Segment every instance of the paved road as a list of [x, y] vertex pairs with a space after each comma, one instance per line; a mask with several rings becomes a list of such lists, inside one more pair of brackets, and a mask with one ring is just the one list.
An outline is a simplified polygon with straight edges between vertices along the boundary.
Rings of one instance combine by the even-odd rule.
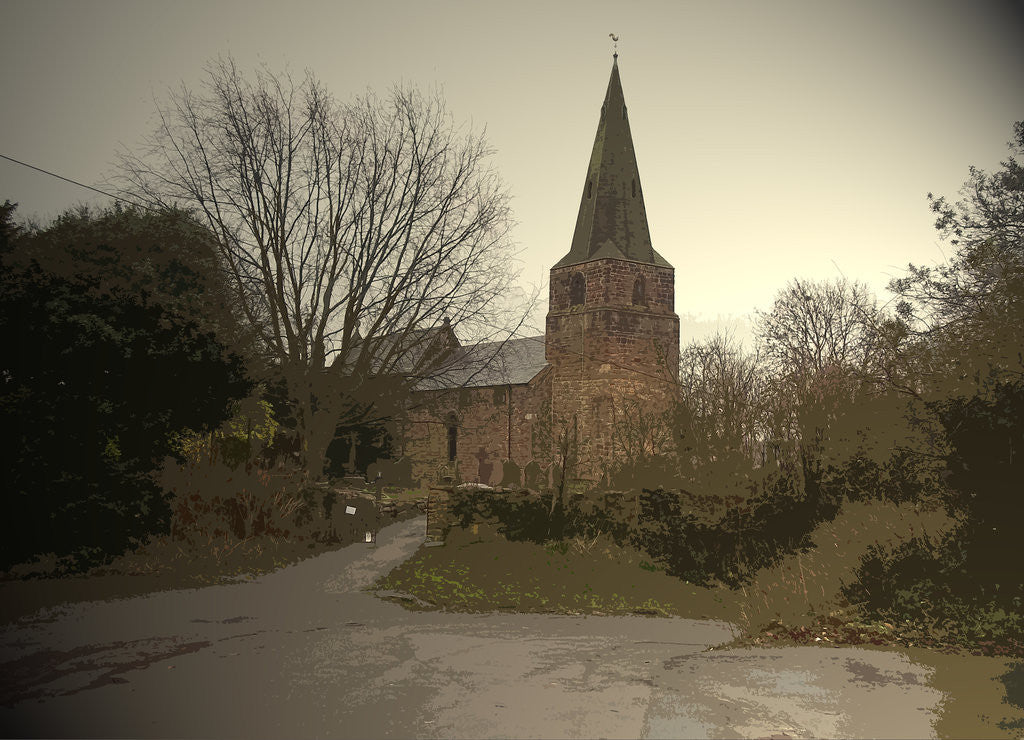
[[70, 606], [0, 633], [0, 726], [4, 736], [213, 737], [763, 737], [786, 732], [791, 737], [931, 737], [941, 693], [927, 686], [927, 669], [898, 654], [856, 649], [798, 648], [716, 651], [705, 649], [730, 638], [730, 626], [719, 622], [633, 617], [576, 617], [545, 615], [470, 615], [409, 611], [360, 590], [406, 557], [422, 542], [422, 517], [384, 528], [375, 547], [358, 544], [298, 564], [250, 582]]

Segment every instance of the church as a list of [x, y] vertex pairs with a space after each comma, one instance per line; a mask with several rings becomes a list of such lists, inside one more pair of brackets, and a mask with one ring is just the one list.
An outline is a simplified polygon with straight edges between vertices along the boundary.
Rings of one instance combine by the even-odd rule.
[[522, 482], [546, 485], [570, 446], [577, 463], [564, 472], [574, 479], [597, 481], [623, 456], [615, 437], [641, 413], [656, 413], [667, 408], [679, 371], [679, 318], [674, 310], [674, 268], [652, 247], [640, 177], [615, 53], [583, 188], [574, 235], [567, 253], [551, 267], [545, 334], [462, 348], [449, 326], [443, 339], [448, 351], [461, 360], [457, 367], [417, 390], [400, 433], [402, 455], [411, 462], [413, 476], [424, 482], [451, 480], [495, 485]]

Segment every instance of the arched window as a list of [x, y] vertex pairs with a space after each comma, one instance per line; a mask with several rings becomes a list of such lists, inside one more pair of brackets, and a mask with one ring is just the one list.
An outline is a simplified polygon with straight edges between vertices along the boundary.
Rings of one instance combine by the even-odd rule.
[[636, 180], [635, 177], [632, 181], [632, 197], [635, 198], [636, 196], [636, 189], [637, 191], [636, 184]]
[[586, 192], [586, 196], [589, 200], [592, 196], [592, 181], [588, 179], [587, 185]]
[[638, 276], [634, 283], [633, 289], [632, 304], [636, 305], [647, 306], [645, 278], [643, 276]]
[[578, 272], [574, 272], [570, 277], [569, 291], [570, 293], [570, 306], [581, 305], [585, 304], [586, 286], [585, 279], [582, 273]]
[[454, 413], [448, 415], [447, 422], [448, 457], [449, 461], [455, 461], [457, 457], [457, 445], [458, 429], [457, 420]]

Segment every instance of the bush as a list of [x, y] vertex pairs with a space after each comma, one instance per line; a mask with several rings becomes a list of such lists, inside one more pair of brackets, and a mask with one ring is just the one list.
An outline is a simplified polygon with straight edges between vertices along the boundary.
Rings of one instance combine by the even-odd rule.
[[[491, 522], [507, 539], [543, 543], [553, 538], [591, 537], [603, 533], [621, 545], [630, 545], [647, 553], [671, 575], [704, 584], [716, 579], [735, 587], [748, 582], [759, 568], [767, 567], [799, 549], [810, 546], [809, 535], [818, 524], [838, 514], [841, 498], [821, 491], [818, 473], [808, 469], [801, 474], [790, 472], [766, 473], [760, 480], [749, 483], [757, 494], [747, 499], [737, 496], [725, 502], [683, 491], [645, 490], [639, 493], [595, 490], [568, 496], [563, 519], [549, 514], [551, 497], [522, 493], [499, 493], [478, 489], [459, 489], [453, 494], [452, 507], [455, 523], [464, 527], [474, 522]], [[737, 506], [744, 500], [747, 505], [742, 511]]]
[[630, 534], [630, 544], [648, 553], [665, 567], [668, 573], [703, 585], [717, 579], [735, 588], [749, 581], [758, 569], [771, 566], [785, 556], [810, 545], [809, 535], [818, 524], [835, 516], [840, 506], [840, 499], [822, 492], [816, 472], [805, 469], [802, 476], [789, 472], [770, 473], [750, 484], [757, 492], [742, 509], [734, 505], [712, 518], [699, 517], [694, 506], [686, 506], [690, 496], [684, 492], [660, 491], [645, 491], [640, 499], [640, 510], [636, 526]]
[[968, 523], [961, 533], [964, 565], [975, 579], [989, 589], [1022, 579], [1021, 564], [1024, 559], [1024, 546], [1017, 525], [1024, 516], [1024, 497], [1020, 496], [1024, 474], [1024, 380], [999, 380], [994, 376], [974, 395], [956, 397], [934, 403], [933, 407], [945, 427], [951, 448], [947, 458], [949, 487], [953, 492], [950, 508], [965, 517]]
[[493, 523], [502, 535], [513, 541], [528, 541], [540, 544], [551, 539], [552, 523], [550, 516], [550, 497], [526, 491], [499, 493], [486, 489], [472, 488], [456, 488], [450, 498], [450, 507], [453, 523], [464, 528], [475, 522]]
[[986, 589], [965, 569], [960, 536], [959, 531], [936, 548], [916, 538], [889, 553], [873, 545], [856, 572], [856, 580], [843, 588], [843, 595], [870, 616], [919, 631], [923, 636], [969, 647], [991, 643], [1016, 644], [1018, 649], [1024, 647], [1024, 591], [1019, 583], [1002, 584], [995, 588]]
[[329, 537], [329, 519], [324, 513], [327, 503], [334, 504], [334, 494], [305, 484], [299, 470], [283, 474], [274, 474], [261, 470], [234, 469], [222, 462], [211, 463], [203, 462], [180, 465], [168, 459], [163, 474], [163, 485], [172, 493], [170, 531], [172, 539], [200, 544], [220, 537], [239, 540], [256, 537], [327, 541]]
[[98, 214], [86, 210], [66, 214], [46, 229], [22, 234], [9, 227], [13, 209], [5, 205], [0, 243], [0, 345], [15, 349], [0, 360], [0, 412], [5, 422], [0, 433], [0, 471], [8, 512], [0, 527], [4, 547], [0, 568], [4, 569], [47, 551], [74, 561], [73, 569], [83, 569], [121, 553], [135, 542], [166, 531], [171, 516], [167, 500], [151, 474], [171, 448], [170, 435], [184, 427], [207, 428], [221, 423], [228, 402], [247, 393], [250, 387], [241, 358], [228, 352], [223, 328], [229, 317], [214, 310], [221, 296], [215, 281], [216, 254], [207, 236], [184, 214], [114, 209]]

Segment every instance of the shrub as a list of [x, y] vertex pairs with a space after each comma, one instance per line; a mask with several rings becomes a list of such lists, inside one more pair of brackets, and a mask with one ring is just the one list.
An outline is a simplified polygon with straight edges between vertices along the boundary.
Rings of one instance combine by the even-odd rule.
[[525, 493], [498, 493], [482, 489], [459, 489], [452, 496], [452, 511], [455, 523], [464, 527], [474, 522], [490, 522], [508, 539], [544, 543], [554, 538], [592, 537], [602, 532], [621, 545], [629, 545], [645, 552], [668, 573], [704, 585], [715, 579], [734, 586], [749, 582], [755, 572], [810, 544], [809, 535], [820, 522], [833, 518], [839, 510], [841, 498], [821, 490], [819, 475], [809, 463], [806, 470], [793, 472], [769, 472], [749, 483], [754, 495], [746, 498], [737, 495], [727, 500], [683, 491], [646, 490], [633, 492], [595, 490], [568, 495], [562, 520], [550, 514], [551, 497]]
[[551, 539], [550, 497], [526, 491], [499, 493], [486, 489], [472, 488], [458, 488], [451, 494], [450, 507], [453, 522], [459, 526], [466, 527], [475, 522], [495, 523], [499, 532], [508, 539], [514, 541], [528, 541], [541, 544]]
[[5, 421], [0, 432], [0, 473], [9, 510], [0, 523], [3, 550], [0, 567], [5, 569], [36, 554], [49, 552], [71, 559], [80, 570], [117, 555], [137, 541], [166, 531], [170, 516], [168, 500], [150, 475], [170, 449], [169, 436], [185, 427], [204, 429], [221, 423], [226, 405], [251, 389], [241, 357], [228, 351], [231, 320], [218, 285], [214, 241], [182, 212], [153, 213], [115, 208], [99, 213], [84, 210], [66, 213], [45, 229], [18, 234], [10, 230], [11, 207], [5, 206], [0, 218], [0, 344], [9, 349], [0, 365], [0, 414]]
[[631, 544], [645, 551], [666, 567], [666, 572], [704, 585], [715, 579], [736, 587], [749, 581], [758, 569], [771, 566], [786, 555], [810, 546], [809, 535], [818, 524], [834, 517], [839, 510], [841, 499], [822, 491], [818, 474], [807, 464], [801, 476], [787, 471], [767, 474], [759, 481], [750, 483], [758, 491], [743, 509], [734, 506], [721, 512], [714, 519], [702, 518], [685, 504], [689, 497], [685, 492], [643, 491], [637, 524], [630, 536]]
[[180, 465], [168, 460], [164, 468], [163, 483], [173, 494], [170, 533], [174, 539], [199, 543], [215, 538], [227, 537], [241, 540], [252, 537], [260, 537], [326, 540], [329, 536], [328, 520], [324, 513], [326, 501], [333, 494], [304, 484], [300, 471], [275, 475], [263, 470], [235, 470], [223, 462], [204, 462]]
[[961, 534], [957, 532], [938, 547], [916, 538], [889, 552], [873, 545], [856, 572], [856, 580], [843, 588], [843, 595], [870, 616], [903, 625], [931, 638], [966, 646], [993, 643], [1015, 644], [1024, 648], [1024, 613], [1022, 606], [1024, 592], [1018, 582], [985, 589], [965, 568], [960, 542]]

